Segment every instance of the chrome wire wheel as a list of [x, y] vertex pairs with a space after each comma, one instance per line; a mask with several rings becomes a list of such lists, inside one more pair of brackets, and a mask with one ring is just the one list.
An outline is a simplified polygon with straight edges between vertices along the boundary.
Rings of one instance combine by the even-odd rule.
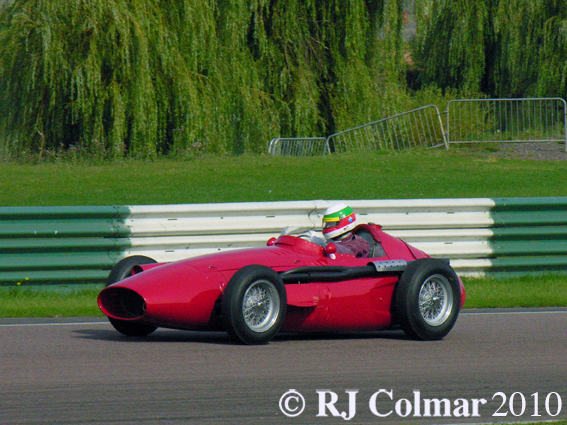
[[242, 305], [242, 311], [245, 325], [252, 331], [260, 333], [266, 331], [272, 327], [278, 318], [280, 307], [280, 298], [277, 290], [274, 284], [267, 280], [258, 280], [248, 287], [244, 295]]
[[253, 264], [245, 266], [237, 271], [228, 282], [221, 303], [222, 321], [224, 328], [235, 341], [246, 344], [266, 344], [273, 338], [283, 325], [287, 309], [287, 294], [285, 286], [279, 274], [267, 266]]
[[419, 292], [419, 310], [421, 315], [426, 323], [431, 326], [440, 326], [445, 322], [450, 315], [453, 308], [453, 293], [449, 280], [443, 275], [437, 274], [429, 277], [422, 285]]

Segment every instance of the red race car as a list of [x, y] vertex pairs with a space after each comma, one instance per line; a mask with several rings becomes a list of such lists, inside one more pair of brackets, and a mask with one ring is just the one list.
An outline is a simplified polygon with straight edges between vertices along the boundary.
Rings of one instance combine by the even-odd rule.
[[446, 260], [430, 258], [427, 254], [384, 232], [377, 225], [360, 224], [353, 232], [370, 242], [370, 258], [361, 258], [336, 252], [336, 244], [327, 244], [313, 231], [284, 230], [280, 236], [269, 240], [266, 247], [235, 250], [191, 258], [171, 263], [159, 264], [145, 256], [134, 256], [123, 259], [112, 269], [106, 287], [98, 296], [99, 307], [118, 331], [129, 336], [146, 336], [159, 327], [189, 330], [226, 331], [234, 340], [247, 344], [261, 344], [269, 342], [280, 330], [297, 332], [356, 331], [376, 331], [400, 326], [409, 337], [422, 340], [438, 340], [447, 335], [454, 325], [466, 297], [462, 282]]

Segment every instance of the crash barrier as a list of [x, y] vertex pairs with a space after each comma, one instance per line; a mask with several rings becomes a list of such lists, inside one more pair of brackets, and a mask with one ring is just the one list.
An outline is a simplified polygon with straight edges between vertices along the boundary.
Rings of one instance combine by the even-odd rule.
[[122, 258], [122, 252], [130, 247], [129, 236], [132, 230], [125, 225], [125, 221], [130, 215], [130, 209], [126, 207], [1, 207], [0, 212], [0, 285], [19, 285], [43, 283], [82, 283], [103, 282], [114, 264]]
[[[425, 148], [434, 148], [442, 146], [449, 150], [450, 144], [495, 142], [499, 143], [516, 142], [558, 142], [564, 144], [567, 152], [567, 104], [563, 98], [529, 98], [527, 99], [486, 99], [454, 100], [449, 102], [445, 114], [445, 127], [438, 108], [434, 105], [430, 105], [333, 134], [326, 138], [324, 146], [321, 138], [289, 138], [273, 139], [270, 143], [269, 154], [274, 155], [311, 156], [332, 153], [352, 153], [377, 150], [401, 150], [418, 147]], [[316, 140], [320, 144], [318, 149], [307, 149]], [[286, 146], [277, 150], [276, 145]]]
[[[0, 207], [0, 285], [103, 283], [112, 267], [122, 258], [132, 255], [145, 255], [164, 262], [232, 249], [264, 246], [269, 238], [278, 235], [285, 226], [319, 228], [324, 210], [338, 201], [316, 200], [289, 202], [204, 204], [149, 206], [75, 207]], [[503, 198], [408, 200], [369, 200], [345, 201], [356, 210], [359, 221], [381, 224], [385, 230], [435, 257], [450, 259], [452, 265], [460, 275], [509, 274], [567, 271], [567, 197], [561, 198]]]
[[430, 105], [333, 134], [326, 138], [275, 138], [271, 140], [267, 153], [274, 156], [309, 156], [322, 155], [330, 153], [352, 153], [376, 150], [401, 150], [418, 147], [430, 148], [442, 146], [448, 147], [445, 138], [439, 110], [435, 105]]
[[322, 137], [316, 138], [275, 138], [271, 140], [268, 150], [268, 154], [275, 156], [281, 156], [285, 155], [294, 156], [319, 156], [330, 152], [328, 148], [327, 139]]
[[438, 108], [434, 105], [429, 105], [420, 108], [337, 133], [328, 137], [327, 142], [330, 152], [342, 153], [347, 152], [351, 153], [375, 150], [403, 150], [417, 147], [430, 148], [442, 146], [447, 147], [444, 135], [443, 128]]
[[449, 102], [447, 108], [447, 140], [448, 144], [469, 143], [480, 143], [495, 142], [499, 143], [518, 142], [559, 142], [565, 145], [567, 151], [567, 104], [563, 98], [531, 98], [529, 99], [490, 99], [454, 100]]

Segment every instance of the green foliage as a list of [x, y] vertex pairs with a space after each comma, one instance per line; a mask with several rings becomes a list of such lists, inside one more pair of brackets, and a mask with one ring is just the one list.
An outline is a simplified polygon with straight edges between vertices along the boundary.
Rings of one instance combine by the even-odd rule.
[[[401, 79], [401, 1], [369, 0], [293, 0], [12, 0], [0, 8], [0, 144], [4, 158], [16, 158], [27, 155], [51, 156], [70, 149], [86, 150], [103, 158], [137, 157], [150, 158], [170, 151], [227, 154], [263, 152], [271, 137], [326, 135], [337, 127], [358, 124], [381, 117], [384, 87]], [[382, 34], [380, 41], [375, 37], [377, 30]]]
[[423, 68], [422, 77], [425, 83], [434, 82], [444, 88], [456, 88], [467, 91], [479, 91], [485, 63], [484, 50], [485, 25], [487, 13], [485, 1], [456, 0], [452, 1], [417, 0], [419, 39], [418, 50], [416, 54], [416, 59]]
[[509, 98], [514, 97], [567, 97], [567, 3], [559, 0], [481, 0], [477, 1], [457, 0], [416, 0], [416, 10], [418, 22], [418, 32], [415, 42], [415, 59], [422, 71], [421, 78], [423, 82], [436, 84], [443, 89], [456, 88], [462, 91], [481, 91], [491, 97]]
[[567, 97], [567, 5], [563, 2], [557, 2], [557, 7], [554, 15], [546, 21], [543, 30], [544, 41], [540, 56], [539, 77], [537, 85], [537, 94], [541, 96], [556, 96]]
[[544, 23], [547, 19], [545, 5], [548, 1], [518, 0], [509, 0], [505, 2], [501, 2], [497, 10], [497, 16], [494, 29], [499, 41], [499, 46], [501, 53], [496, 64], [496, 89], [498, 93], [510, 93], [511, 97], [519, 97], [529, 93], [534, 94], [533, 86], [537, 81], [538, 66], [534, 66], [534, 61], [538, 61], [542, 41]]
[[[151, 158], [170, 153], [189, 157], [205, 153], [221, 155], [265, 152], [270, 138], [324, 136], [428, 104], [417, 99], [461, 97], [522, 97], [526, 96], [567, 97], [567, 2], [556, 0], [414, 0], [418, 34], [410, 45], [402, 40], [404, 0], [11, 0], [0, 5], [0, 158], [4, 160], [49, 160], [81, 154], [100, 161], [110, 158]], [[404, 54], [422, 86], [419, 92], [409, 94], [404, 79]]]

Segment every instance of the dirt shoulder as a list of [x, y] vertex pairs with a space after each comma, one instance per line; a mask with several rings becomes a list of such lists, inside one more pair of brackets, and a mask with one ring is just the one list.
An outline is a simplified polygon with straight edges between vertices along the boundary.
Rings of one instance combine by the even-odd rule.
[[547, 161], [567, 161], [567, 153], [565, 143], [551, 142], [527, 142], [523, 143], [506, 143], [492, 144], [486, 143], [482, 144], [470, 145], [465, 149], [469, 149], [477, 154], [491, 156], [505, 157], [511, 159], [523, 159]]

